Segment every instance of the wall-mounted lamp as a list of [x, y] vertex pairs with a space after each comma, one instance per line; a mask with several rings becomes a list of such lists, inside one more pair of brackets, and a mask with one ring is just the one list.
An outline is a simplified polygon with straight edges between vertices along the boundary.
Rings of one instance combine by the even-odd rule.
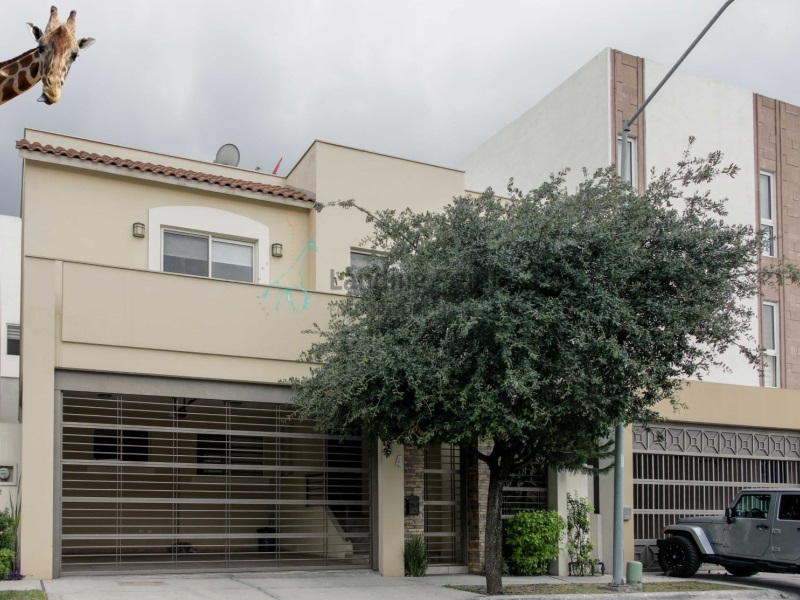
[[283, 248], [282, 244], [278, 243], [275, 243], [271, 245], [271, 252], [272, 256], [278, 258], [282, 257], [283, 253]]
[[142, 222], [137, 222], [133, 224], [133, 236], [137, 238], [145, 238], [145, 226]]

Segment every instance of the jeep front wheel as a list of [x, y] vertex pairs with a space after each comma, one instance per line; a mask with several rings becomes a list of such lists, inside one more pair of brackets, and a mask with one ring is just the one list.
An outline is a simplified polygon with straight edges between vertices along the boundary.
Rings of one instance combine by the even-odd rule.
[[696, 573], [700, 566], [701, 562], [699, 553], [693, 542], [689, 539], [677, 536], [673, 536], [665, 540], [660, 546], [658, 559], [659, 564], [665, 575], [679, 577], [690, 577]]

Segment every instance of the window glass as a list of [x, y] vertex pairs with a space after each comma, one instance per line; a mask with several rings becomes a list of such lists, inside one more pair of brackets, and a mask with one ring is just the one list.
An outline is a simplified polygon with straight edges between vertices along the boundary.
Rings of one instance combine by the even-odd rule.
[[212, 277], [217, 278], [248, 282], [253, 282], [253, 247], [249, 245], [213, 240], [212, 247]]
[[767, 173], [760, 173], [759, 180], [759, 198], [762, 240], [762, 254], [766, 256], [776, 256], [775, 223], [775, 207], [773, 191], [773, 179], [771, 174]]
[[358, 281], [357, 272], [373, 263], [380, 258], [379, 256], [362, 252], [351, 251], [350, 256], [350, 266], [353, 279], [350, 283], [350, 289], [357, 291], [368, 283], [364, 281]]
[[777, 387], [777, 357], [773, 355], [765, 355], [763, 358], [763, 367], [764, 387]]
[[768, 304], [762, 304], [762, 343], [766, 350], [776, 350], [775, 335], [775, 306]]
[[350, 265], [354, 272], [360, 269], [369, 265], [377, 259], [375, 255], [366, 253], [351, 251], [350, 258]]
[[[627, 176], [633, 187], [636, 187], [635, 175], [636, 171], [635, 167], [636, 161], [636, 151], [634, 142], [635, 140], [629, 137], [627, 141], [630, 161]], [[617, 174], [622, 178], [622, 142], [621, 137], [618, 137], [617, 142]]]
[[163, 270], [167, 272], [206, 276], [209, 276], [208, 261], [208, 238], [164, 231]]
[[793, 520], [795, 521], [800, 520], [800, 495], [788, 494], [784, 494], [781, 498], [778, 518], [782, 520]]
[[764, 348], [763, 361], [763, 375], [765, 387], [778, 387], [779, 383], [778, 376], [778, 350], [777, 327], [777, 304], [764, 302], [762, 306], [761, 322], [762, 326], [762, 344]]
[[762, 494], [748, 494], [742, 496], [736, 505], [733, 516], [745, 518], [766, 518], [769, 512], [770, 500], [770, 495]]
[[760, 176], [760, 204], [761, 220], [773, 220], [772, 210], [771, 185], [771, 177], [767, 174], [762, 173]]
[[775, 256], [775, 238], [774, 227], [771, 225], [762, 224], [762, 237], [763, 243], [762, 250], [762, 254], [766, 256]]

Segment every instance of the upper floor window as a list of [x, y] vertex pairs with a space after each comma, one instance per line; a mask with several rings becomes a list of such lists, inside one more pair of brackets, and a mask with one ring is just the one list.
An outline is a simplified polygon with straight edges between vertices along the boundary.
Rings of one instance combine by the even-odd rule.
[[[351, 250], [350, 257], [350, 269], [354, 279], [350, 282], [346, 282], [346, 289], [351, 289], [357, 292], [364, 283], [357, 280], [357, 272], [375, 262], [378, 258], [377, 254], [372, 254], [367, 252]], [[347, 287], [347, 283], [350, 283], [349, 287]]]
[[207, 235], [164, 230], [163, 235], [163, 271], [168, 272], [247, 282], [254, 282], [254, 245], [250, 243], [216, 237], [211, 235]]
[[[637, 163], [636, 140], [629, 137], [627, 141], [630, 159], [629, 167], [627, 173], [628, 179], [635, 190], [637, 187], [637, 180], [636, 176], [637, 170]], [[618, 137], [617, 142], [617, 174], [622, 178], [622, 141], [621, 137]]]
[[769, 173], [761, 172], [759, 179], [759, 194], [760, 216], [761, 229], [763, 237], [762, 255], [767, 256], [776, 256], [776, 241], [775, 234], [776, 230], [775, 207], [774, 180], [773, 175]]
[[20, 324], [7, 324], [7, 349], [6, 351], [8, 355], [20, 355]]
[[764, 347], [763, 364], [763, 378], [765, 387], [779, 387], [778, 352], [778, 307], [777, 303], [771, 302], [764, 302], [762, 305], [762, 346]]
[[147, 261], [149, 270], [184, 274], [229, 280], [266, 284], [270, 283], [270, 233], [266, 224], [233, 212], [202, 206], [162, 206], [149, 209], [149, 232]]

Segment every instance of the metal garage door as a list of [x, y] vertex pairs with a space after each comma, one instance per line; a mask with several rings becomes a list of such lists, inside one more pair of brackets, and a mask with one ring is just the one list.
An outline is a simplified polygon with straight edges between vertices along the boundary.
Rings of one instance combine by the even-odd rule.
[[255, 570], [370, 566], [369, 472], [367, 456], [359, 439], [339, 440], [316, 433], [309, 423], [291, 418], [291, 405], [254, 402], [64, 392], [62, 405], [61, 518], [61, 570], [62, 574], [123, 572]]
[[682, 426], [660, 426], [649, 429], [635, 428], [633, 437], [634, 465], [634, 535], [636, 559], [648, 567], [657, 568], [655, 541], [664, 527], [682, 516], [699, 516], [720, 514], [739, 490], [746, 487], [787, 487], [800, 485], [800, 436], [793, 432]]

